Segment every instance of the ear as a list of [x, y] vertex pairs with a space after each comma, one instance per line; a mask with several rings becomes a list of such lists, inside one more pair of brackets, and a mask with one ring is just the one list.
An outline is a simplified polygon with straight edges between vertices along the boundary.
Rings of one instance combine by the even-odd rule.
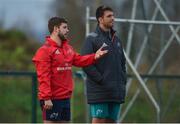
[[54, 26], [54, 32], [57, 32], [58, 31], [58, 27], [56, 26]]
[[101, 17], [98, 18], [99, 23], [102, 23], [103, 22], [103, 18]]

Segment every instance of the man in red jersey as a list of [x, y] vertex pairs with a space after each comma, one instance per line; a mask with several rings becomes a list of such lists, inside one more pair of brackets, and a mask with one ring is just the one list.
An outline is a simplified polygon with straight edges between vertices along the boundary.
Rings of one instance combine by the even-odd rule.
[[40, 101], [40, 103], [43, 115], [43, 119], [44, 123], [62, 122], [66, 122], [70, 121], [70, 100], [73, 89], [72, 72], [72, 66], [83, 67], [88, 66], [95, 63], [95, 62], [109, 51], [105, 50], [102, 50], [102, 46], [95, 54], [91, 54], [82, 56], [75, 52], [73, 48], [68, 43], [67, 36], [69, 32], [67, 21], [63, 18], [56, 17], [52, 17], [49, 21], [48, 23], [48, 27], [50, 34], [51, 35], [46, 37], [46, 41], [44, 45], [38, 49], [33, 59], [36, 68], [39, 85], [38, 86], [38, 97]]

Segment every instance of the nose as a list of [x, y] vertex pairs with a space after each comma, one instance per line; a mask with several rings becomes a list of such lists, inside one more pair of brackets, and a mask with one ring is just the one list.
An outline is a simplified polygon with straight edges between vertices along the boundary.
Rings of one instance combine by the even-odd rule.
[[69, 33], [69, 29], [67, 29], [67, 33]]
[[113, 22], [115, 19], [115, 17], [113, 15], [112, 18]]

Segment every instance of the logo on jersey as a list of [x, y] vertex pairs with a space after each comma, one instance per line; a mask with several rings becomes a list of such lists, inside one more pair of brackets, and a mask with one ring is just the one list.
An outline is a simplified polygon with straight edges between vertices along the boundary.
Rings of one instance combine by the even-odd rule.
[[62, 71], [71, 70], [73, 68], [71, 67], [57, 67], [57, 71]]
[[60, 54], [60, 51], [57, 49], [55, 52], [55, 54]]

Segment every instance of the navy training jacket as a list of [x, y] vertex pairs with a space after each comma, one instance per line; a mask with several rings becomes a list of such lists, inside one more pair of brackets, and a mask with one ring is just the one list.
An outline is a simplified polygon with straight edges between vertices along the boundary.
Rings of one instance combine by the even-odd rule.
[[83, 68], [84, 72], [87, 74], [86, 87], [87, 100], [89, 104], [94, 103], [107, 102], [111, 102], [124, 103], [125, 99], [126, 87], [126, 82], [127, 78], [126, 73], [126, 65], [125, 67], [126, 60], [123, 51], [122, 45], [120, 39], [115, 35], [115, 31], [113, 29], [109, 32], [105, 32], [103, 30], [102, 31], [98, 25], [95, 31], [95, 32], [90, 33], [87, 37], [83, 46], [82, 51], [82, 55], [93, 53], [95, 53], [103, 44], [104, 43], [108, 45], [103, 49], [108, 49], [108, 53], [103, 57], [96, 63], [93, 65]]

